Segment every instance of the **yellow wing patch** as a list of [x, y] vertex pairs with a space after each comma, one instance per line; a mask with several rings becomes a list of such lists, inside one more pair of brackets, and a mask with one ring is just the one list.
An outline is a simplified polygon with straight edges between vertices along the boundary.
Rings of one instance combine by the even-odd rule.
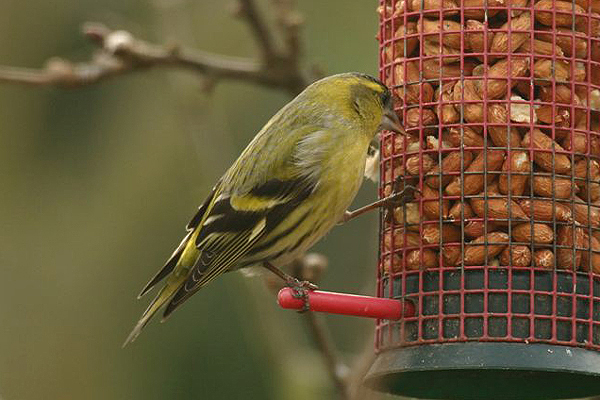
[[262, 233], [266, 225], [266, 218], [262, 218], [253, 229], [248, 238], [248, 242], [252, 242], [258, 235]]
[[242, 196], [232, 196], [230, 199], [230, 203], [231, 207], [237, 211], [248, 211], [246, 212], [259, 211], [269, 209], [286, 202], [288, 200], [285, 198], [269, 198], [262, 196], [254, 196], [250, 194], [246, 194]]

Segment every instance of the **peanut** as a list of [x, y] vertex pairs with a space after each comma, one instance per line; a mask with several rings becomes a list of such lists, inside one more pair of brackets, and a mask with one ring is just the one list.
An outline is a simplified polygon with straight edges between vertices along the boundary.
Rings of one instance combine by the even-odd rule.
[[484, 140], [482, 136], [475, 131], [472, 127], [466, 126], [460, 127], [453, 127], [448, 129], [447, 131], [443, 132], [443, 140], [446, 141], [456, 147], [478, 148], [482, 149], [484, 145]]
[[519, 80], [514, 87], [514, 91], [521, 95], [524, 99], [531, 100], [533, 95], [535, 94], [535, 86], [534, 86], [532, 81], [531, 80], [528, 82], [524, 80]]
[[582, 249], [585, 248], [585, 233], [583, 229], [579, 227], [574, 227], [571, 225], [565, 225], [558, 228], [557, 237], [557, 245], [560, 246], [556, 251], [557, 267], [563, 269], [575, 269], [581, 265], [582, 255]]
[[430, 128], [423, 128], [427, 135], [437, 133], [437, 128], [433, 128], [437, 123], [437, 116], [431, 109], [425, 108], [421, 110], [418, 108], [412, 108], [407, 111], [406, 116], [404, 120], [404, 128], [408, 130], [418, 128], [419, 126], [428, 127]]
[[586, 159], [584, 158], [575, 163], [574, 170], [574, 176], [576, 177], [575, 182], [580, 190], [580, 196], [584, 199], [594, 201], [598, 200], [600, 197], [600, 165], [598, 161]]
[[[398, 97], [404, 100], [406, 104], [415, 104], [432, 102], [433, 96], [433, 87], [428, 82], [420, 82], [418, 64], [414, 62], [408, 62], [402, 59], [396, 59], [397, 63], [394, 68], [394, 75], [396, 86], [393, 90]], [[423, 97], [421, 99], [421, 89], [423, 93]]]
[[[462, 28], [461, 23], [450, 20], [445, 20], [421, 18], [417, 25], [417, 30], [423, 36], [423, 40], [429, 41], [432, 43], [440, 43], [440, 37], [441, 39], [441, 43], [445, 46], [456, 49], [461, 49], [461, 34]], [[448, 32], [456, 32], [454, 33], [446, 33]]]
[[[571, 28], [573, 24], [573, 11], [578, 14], [585, 14], [585, 10], [578, 5], [571, 2], [554, 0], [539, 0], [534, 7], [534, 13], [536, 21], [550, 27], [554, 26]], [[585, 23], [584, 18], [580, 16], [575, 16], [576, 24]]]
[[575, 189], [570, 179], [562, 178], [553, 178], [549, 176], [534, 176], [532, 182], [533, 192], [538, 196], [550, 198], [554, 197], [560, 199], [566, 199], [570, 198]]
[[456, 110], [452, 104], [448, 104], [446, 103], [452, 100], [452, 93], [456, 82], [451, 82], [446, 84], [445, 84], [438, 87], [434, 95], [434, 101], [441, 104], [437, 107], [437, 113], [441, 123], [445, 125], [446, 124], [452, 124], [460, 121], [460, 114]]
[[[587, 57], [587, 40], [583, 38], [579, 37], [574, 38], [574, 34], [571, 28], [563, 28], [559, 27], [555, 30], [549, 27], [550, 28], [541, 28], [549, 33], [537, 32], [536, 28], [535, 38], [551, 44], [553, 43], [561, 49], [567, 57], [573, 57], [573, 40], [575, 40], [575, 56], [583, 59]], [[552, 35], [554, 31], [556, 35]]]
[[413, 202], [403, 205], [405, 206], [395, 208], [393, 212], [394, 220], [396, 224], [402, 225], [406, 224], [409, 229], [412, 227], [418, 230], [418, 225], [421, 219], [419, 212], [419, 206], [417, 202]]
[[418, 249], [407, 252], [406, 257], [406, 269], [411, 270], [431, 268], [435, 268], [438, 267], [438, 257], [434, 251], [425, 247], [424, 249]]
[[557, 173], [568, 173], [571, 169], [571, 163], [569, 158], [567, 155], [557, 153], [560, 151], [565, 152], [564, 148], [557, 143], [538, 129], [532, 129], [534, 131], [526, 133], [522, 141], [522, 147], [533, 147], [534, 149], [547, 150], [553, 150], [552, 152], [544, 151], [534, 151], [533, 161], [543, 169], [550, 172], [554, 171]]
[[390, 255], [386, 255], [383, 260], [381, 267], [384, 273], [396, 273], [402, 271], [402, 259], [399, 255], [394, 253]]
[[[512, 18], [510, 22], [507, 22], [499, 28], [510, 32], [510, 40], [508, 32], [499, 32], [494, 35], [490, 50], [493, 53], [502, 53], [513, 52], [531, 37], [529, 31], [532, 25], [532, 18], [530, 12], [525, 12], [516, 18]], [[526, 31], [520, 34], [519, 31]], [[509, 45], [509, 39], [510, 41], [510, 48]]]
[[488, 123], [490, 124], [488, 127], [488, 133], [494, 145], [498, 147], [520, 147], [521, 143], [521, 137], [516, 128], [507, 126], [508, 122], [508, 115], [506, 106], [499, 104], [490, 104], [488, 107]]
[[460, 49], [455, 48], [443, 45], [443, 44], [434, 42], [430, 40], [424, 39], [422, 45], [423, 49], [423, 53], [427, 56], [435, 56], [437, 59], [441, 59], [442, 64], [450, 64], [455, 63], [460, 61]]
[[440, 224], [435, 223], [433, 224], [428, 224], [424, 226], [421, 232], [421, 237], [424, 243], [431, 244], [459, 242], [461, 241], [461, 229], [451, 224], [447, 223], [442, 224], [441, 231], [439, 225]]
[[455, 84], [453, 92], [453, 101], [456, 102], [455, 107], [460, 114], [462, 108], [464, 108], [464, 119], [470, 123], [483, 123], [483, 105], [481, 97], [476, 91], [475, 86], [475, 81], [471, 80], [466, 80], [463, 82], [460, 81]]
[[584, 226], [600, 227], [600, 207], [593, 204], [589, 204], [578, 197], [574, 195], [572, 206], [573, 219]]
[[554, 111], [552, 105], [543, 105], [538, 108], [535, 111], [537, 118], [540, 122], [544, 124], [553, 125], [559, 127], [569, 127], [571, 119], [570, 110], [567, 108], [561, 107], [557, 107]]
[[421, 154], [417, 154], [406, 156], [406, 165], [399, 165], [396, 171], [395, 175], [398, 176], [412, 175], [415, 176], [421, 174], [425, 174], [435, 166], [435, 162], [431, 156], [425, 152]]
[[516, 226], [512, 229], [512, 236], [515, 241], [524, 243], [547, 244], [554, 242], [554, 232], [548, 225], [541, 223], [524, 223]]
[[554, 254], [551, 250], [545, 249], [541, 249], [534, 252], [533, 258], [534, 266], [538, 268], [551, 269], [554, 267], [555, 259]]
[[538, 85], [551, 85], [553, 81], [562, 82], [568, 82], [571, 77], [570, 65], [565, 61], [561, 60], [541, 59], [534, 63], [533, 69], [534, 83]]
[[524, 199], [519, 202], [521, 208], [529, 218], [537, 222], [539, 221], [544, 222], [550, 222], [554, 221], [569, 222], [573, 221], [573, 214], [570, 208], [566, 205], [562, 203], [551, 201], [553, 200], [529, 199]]
[[488, 222], [477, 220], [470, 220], [464, 224], [463, 228], [465, 236], [472, 238], [476, 238], [497, 229], [497, 225], [492, 222]]
[[[463, 0], [463, 4], [465, 8], [463, 12], [465, 18], [469, 18], [481, 20], [485, 17], [486, 11], [489, 18], [497, 14], [500, 10], [496, 8], [487, 8], [490, 7], [502, 7], [506, 5], [506, 2], [503, 0]], [[461, 4], [459, 1], [457, 4]]]
[[493, 232], [486, 235], [483, 235], [477, 238], [465, 245], [464, 265], [481, 265], [485, 262], [487, 254], [487, 260], [490, 260], [503, 251], [509, 240], [509, 238], [507, 234], [503, 232]]
[[469, 203], [465, 203], [458, 201], [449, 209], [449, 219], [455, 223], [462, 224], [462, 222], [467, 220], [475, 216], [475, 214], [472, 208]]
[[[505, 151], [499, 150], [488, 150], [485, 152], [481, 152], [471, 163], [465, 171], [464, 180], [462, 187], [464, 195], [469, 195], [479, 193], [484, 187], [484, 163], [487, 163], [485, 170], [487, 171], [486, 178], [489, 184], [495, 178], [494, 171], [499, 171], [504, 160]], [[461, 194], [461, 183], [463, 183], [461, 176], [456, 176], [445, 189], [446, 194], [453, 196], [457, 196]]]
[[500, 194], [498, 183], [498, 182], [494, 180], [490, 183], [488, 183], [486, 190], [488, 196], [498, 197]]
[[455, 266], [458, 264], [461, 254], [461, 245], [443, 245], [441, 251], [444, 265], [449, 266]]
[[[465, 76], [471, 75], [474, 67], [475, 67], [475, 62], [467, 59], [463, 61], [463, 66], [459, 63], [448, 64], [442, 63], [440, 67], [440, 61], [436, 59], [427, 59], [422, 61], [422, 69], [423, 77], [428, 80], [445, 80], [449, 78], [459, 78], [463, 72]], [[433, 82], [431, 83], [435, 84], [437, 83]]]
[[494, 34], [490, 32], [484, 33], [486, 31], [485, 26], [482, 22], [475, 20], [466, 20], [465, 39], [465, 46], [471, 49], [472, 53], [482, 53], [488, 49], [490, 49], [494, 36]]
[[598, 13], [592, 12], [589, 19], [590, 26], [588, 28], [588, 21], [586, 17], [582, 16], [577, 19], [576, 24], [575, 30], [584, 34], [590, 37], [596, 38], [600, 37], [600, 16]]
[[[571, 151], [577, 154], [587, 154], [588, 150], [588, 137], [589, 133], [572, 132], [566, 136], [561, 143], [563, 148], [568, 151]], [[593, 155], [600, 154], [600, 146], [595, 146], [592, 140], [594, 139], [592, 135], [590, 142], [590, 153]]]
[[394, 154], [400, 154], [404, 152], [410, 145], [414, 143], [418, 146], [419, 144], [418, 138], [410, 137], [412, 136], [397, 135], [389, 136], [385, 137], [382, 146], [382, 153], [385, 158], [390, 158]]
[[[394, 249], [409, 247], [418, 247], [423, 243], [419, 234], [414, 232], [405, 231], [402, 229], [395, 229], [392, 236], [392, 231], [389, 231], [384, 234], [384, 247], [385, 251], [391, 251]], [[393, 235], [393, 241], [391, 240]]]
[[[520, 196], [524, 194], [526, 185], [531, 169], [528, 153], [524, 151], [516, 151], [507, 156], [502, 168], [503, 173], [499, 176], [499, 191], [504, 194], [509, 193], [514, 196]], [[509, 179], [510, 181], [510, 188], [509, 185]]]
[[526, 221], [530, 219], [521, 208], [518, 203], [505, 197], [495, 198], [494, 197], [485, 199], [482, 193], [482, 197], [471, 198], [470, 203], [473, 210], [479, 217], [493, 220], [497, 224], [505, 224], [509, 221], [513, 222], [520, 221]]
[[501, 265], [519, 267], [526, 267], [531, 264], [532, 256], [529, 247], [522, 245], [514, 245], [505, 248], [502, 252], [499, 260]]
[[600, 273], [600, 240], [593, 236], [588, 238], [586, 234], [583, 242], [590, 242], [591, 246], [586, 245], [586, 249], [582, 254], [582, 262], [581, 266], [582, 270], [587, 271], [591, 270], [595, 273]]
[[510, 60], [505, 58], [498, 61], [488, 69], [488, 81], [477, 81], [476, 88], [478, 95], [482, 98], [486, 96], [490, 99], [497, 99], [502, 97], [506, 94], [509, 80], [511, 81], [511, 86], [514, 86], [517, 82], [516, 78], [525, 76], [525, 75], [529, 69], [529, 58], [512, 56], [514, 57]]
[[441, 204], [440, 203], [438, 190], [433, 189], [427, 185], [423, 185], [421, 189], [422, 193], [423, 211], [426, 216], [434, 220], [439, 220], [440, 217], [447, 218], [449, 210], [449, 200], [445, 199], [442, 199]]
[[[591, 49], [591, 57], [593, 61], [600, 62], [600, 43], [596, 42], [592, 42]], [[600, 71], [596, 68], [592, 68], [590, 76], [592, 84], [596, 85], [600, 85]]]
[[453, 0], [411, 0], [411, 11], [413, 11], [442, 10], [445, 16], [449, 16], [458, 14], [459, 10], [457, 1]]
[[472, 153], [468, 151], [454, 151], [449, 153], [443, 158], [442, 163], [432, 168], [430, 172], [433, 175], [426, 179], [427, 185], [434, 189], [438, 189], [439, 185], [439, 177], [442, 176], [442, 188], [446, 187], [448, 184], [455, 176], [448, 173], [459, 172], [469, 166], [473, 158]]
[[510, 98], [511, 102], [510, 107], [510, 117], [511, 121], [523, 123], [537, 123], [537, 117], [535, 112], [532, 112], [532, 108], [529, 103], [519, 96], [513, 94]]
[[436, 138], [432, 136], [427, 136], [426, 139], [426, 148], [430, 150], [450, 149], [453, 146], [449, 143], [442, 141], [441, 142]]
[[563, 57], [565, 56], [563, 49], [557, 45], [556, 46], [549, 42], [537, 39], [533, 39], [533, 45], [530, 40], [526, 39], [517, 50], [518, 53], [540, 55]]
[[388, 45], [384, 50], [385, 59], [387, 63], [391, 62], [397, 57], [409, 57], [413, 53], [417, 46], [419, 41], [418, 37], [414, 35], [417, 33], [417, 27], [415, 22], [409, 22], [405, 25], [399, 26], [394, 34], [394, 40], [391, 46]]

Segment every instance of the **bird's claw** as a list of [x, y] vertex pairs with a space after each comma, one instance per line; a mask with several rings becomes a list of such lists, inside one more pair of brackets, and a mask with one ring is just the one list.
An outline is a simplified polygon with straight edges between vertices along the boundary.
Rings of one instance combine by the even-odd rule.
[[294, 290], [292, 295], [294, 298], [303, 299], [303, 308], [297, 312], [303, 313], [309, 311], [310, 309], [308, 294], [309, 291], [318, 289], [318, 286], [308, 281], [301, 281], [295, 278], [288, 279], [287, 285]]
[[422, 192], [414, 186], [406, 183], [403, 176], [398, 176], [394, 181], [392, 194], [385, 199], [385, 203], [382, 205], [384, 210], [384, 221], [390, 222], [393, 217], [393, 210], [398, 207], [400, 207], [415, 200], [415, 193], [422, 195]]
[[386, 207], [398, 207], [406, 203], [413, 201], [415, 198], [415, 192], [421, 195], [421, 191], [415, 187], [411, 185], [405, 184], [403, 189], [398, 191], [394, 190], [394, 192], [387, 198], [386, 203]]

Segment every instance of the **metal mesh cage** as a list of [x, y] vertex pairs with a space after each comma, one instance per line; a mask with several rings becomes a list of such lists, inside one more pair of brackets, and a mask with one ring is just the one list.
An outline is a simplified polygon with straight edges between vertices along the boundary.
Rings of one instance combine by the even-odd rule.
[[397, 95], [397, 111], [409, 135], [382, 134], [381, 143], [381, 197], [410, 184], [421, 190], [415, 200], [382, 215], [378, 296], [412, 299], [418, 307], [416, 316], [398, 321], [379, 321], [376, 330], [377, 360], [367, 380], [382, 389], [416, 396], [478, 398], [486, 393], [472, 379], [484, 379], [486, 388], [513, 398], [568, 397], [600, 394], [600, 0], [385, 0], [380, 3], [380, 77]]

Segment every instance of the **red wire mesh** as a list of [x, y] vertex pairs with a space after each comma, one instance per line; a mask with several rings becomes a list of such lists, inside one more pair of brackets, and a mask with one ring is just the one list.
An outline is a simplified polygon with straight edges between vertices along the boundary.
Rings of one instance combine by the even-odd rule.
[[378, 296], [412, 299], [418, 307], [416, 316], [398, 321], [377, 321], [376, 350], [403, 346], [464, 341], [541, 342], [600, 349], [600, 2], [584, 0], [384, 0], [380, 2], [380, 77], [397, 95], [397, 109], [409, 136], [385, 133], [381, 137], [380, 196], [386, 196], [410, 183], [423, 193], [408, 204], [382, 214]]

